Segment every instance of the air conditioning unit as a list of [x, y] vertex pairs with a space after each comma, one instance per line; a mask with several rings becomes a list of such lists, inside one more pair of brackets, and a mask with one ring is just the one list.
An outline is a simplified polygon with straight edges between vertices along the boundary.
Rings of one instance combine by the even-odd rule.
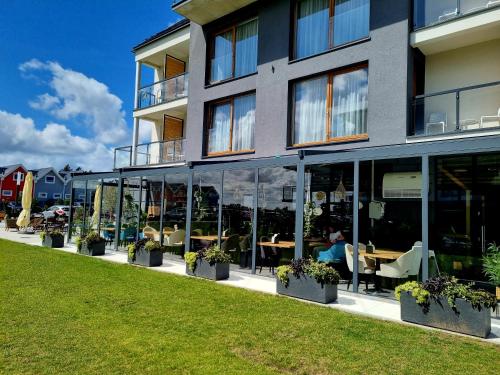
[[383, 178], [383, 198], [394, 199], [420, 199], [422, 191], [422, 176], [421, 172], [400, 172], [398, 173], [386, 173]]

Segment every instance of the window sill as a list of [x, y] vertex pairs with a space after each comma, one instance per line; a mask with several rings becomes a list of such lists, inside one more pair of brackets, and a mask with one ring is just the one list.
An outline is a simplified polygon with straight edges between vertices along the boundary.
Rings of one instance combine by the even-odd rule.
[[207, 89], [221, 85], [232, 82], [242, 79], [257, 75], [258, 73], [257, 71], [243, 76], [229, 78], [227, 79], [211, 83], [206, 84], [203, 88]]
[[242, 155], [253, 154], [255, 153], [255, 149], [251, 150], [233, 151], [219, 152], [215, 153], [211, 153], [202, 157], [203, 159], [207, 159], [221, 157], [233, 156], [238, 155]]
[[347, 136], [335, 138], [327, 141], [310, 142], [299, 144], [295, 144], [286, 148], [288, 150], [290, 150], [306, 148], [322, 146], [326, 146], [338, 144], [358, 142], [365, 142], [369, 140], [368, 134], [358, 134], [360, 135]]
[[334, 47], [318, 53], [313, 55], [303, 57], [289, 60], [289, 64], [293, 64], [301, 62], [309, 59], [327, 54], [333, 52], [347, 48], [370, 41], [371, 41], [371, 36], [368, 36], [363, 38]]

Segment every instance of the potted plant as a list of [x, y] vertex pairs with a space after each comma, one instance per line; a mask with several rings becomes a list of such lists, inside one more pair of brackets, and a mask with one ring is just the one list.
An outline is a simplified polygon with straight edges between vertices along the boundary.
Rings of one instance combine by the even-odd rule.
[[409, 322], [485, 338], [489, 335], [491, 328], [491, 317], [490, 308], [496, 308], [496, 299], [494, 295], [483, 290], [473, 289], [471, 284], [460, 284], [457, 279], [446, 276], [439, 276], [422, 283], [411, 281], [396, 287], [395, 294], [401, 305], [401, 320]]
[[40, 237], [42, 241], [42, 245], [46, 247], [53, 248], [63, 248], [64, 246], [64, 234], [59, 230], [54, 230], [49, 232], [43, 231], [40, 233]]
[[337, 287], [340, 277], [337, 271], [326, 264], [317, 262], [312, 259], [307, 259], [301, 258], [296, 260], [292, 260], [289, 265], [283, 265], [277, 268], [277, 293], [280, 294], [312, 301], [325, 304], [337, 300]]
[[76, 242], [77, 248], [78, 253], [85, 255], [92, 256], [100, 256], [105, 254], [105, 243], [106, 245], [105, 239], [100, 236], [97, 232], [92, 231], [85, 235], [77, 238]]
[[186, 262], [186, 274], [213, 280], [221, 280], [229, 278], [229, 265], [231, 261], [231, 257], [218, 246], [212, 246], [212, 247], [195, 252], [187, 252], [184, 257]]
[[161, 246], [159, 242], [148, 239], [142, 239], [138, 241], [129, 245], [128, 246], [128, 263], [149, 267], [161, 266], [163, 262], [163, 253], [165, 252], [165, 248]]
[[496, 243], [489, 244], [487, 255], [483, 259], [483, 266], [484, 272], [487, 277], [496, 287], [496, 296], [497, 300], [500, 300], [500, 246], [496, 245]]

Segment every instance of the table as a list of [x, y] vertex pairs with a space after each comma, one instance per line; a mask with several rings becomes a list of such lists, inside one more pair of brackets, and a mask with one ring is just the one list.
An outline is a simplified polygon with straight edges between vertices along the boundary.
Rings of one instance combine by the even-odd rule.
[[267, 247], [286, 248], [288, 249], [295, 248], [295, 242], [293, 241], [279, 241], [279, 243], [265, 242], [257, 242], [257, 245]]
[[[218, 236], [216, 235], [196, 235], [189, 238], [192, 240], [200, 240], [213, 242], [218, 240]], [[224, 236], [220, 238], [222, 239], [220, 240], [225, 240], [229, 237], [226, 236]]]
[[377, 249], [372, 253], [367, 253], [366, 250], [359, 250], [358, 252], [360, 256], [376, 259], [393, 260], [397, 260], [400, 256], [404, 254], [404, 252], [397, 251], [388, 249]]

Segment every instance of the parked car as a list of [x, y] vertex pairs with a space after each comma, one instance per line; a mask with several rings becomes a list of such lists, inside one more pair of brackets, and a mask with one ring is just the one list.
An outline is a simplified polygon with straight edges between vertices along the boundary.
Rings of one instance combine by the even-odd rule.
[[68, 217], [70, 208], [69, 206], [57, 205], [49, 207], [46, 211], [45, 209], [42, 213], [46, 220], [52, 218], [57, 217]]

